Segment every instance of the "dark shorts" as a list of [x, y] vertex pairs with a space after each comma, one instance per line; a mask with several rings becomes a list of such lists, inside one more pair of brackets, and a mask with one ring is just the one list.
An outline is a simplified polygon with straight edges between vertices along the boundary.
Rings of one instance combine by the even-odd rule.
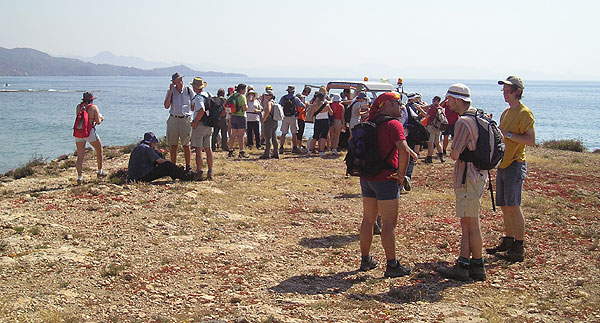
[[526, 162], [519, 162], [515, 161], [507, 167], [503, 169], [498, 168], [496, 179], [496, 205], [501, 206], [520, 206], [521, 204], [523, 182], [526, 176]]
[[369, 181], [361, 178], [360, 181], [361, 189], [361, 193], [362, 197], [373, 198], [380, 200], [391, 200], [398, 199], [400, 195], [400, 191], [397, 180], [381, 181]]
[[330, 126], [329, 125], [329, 119], [317, 119], [319, 120], [315, 120], [314, 127], [314, 132], [313, 139], [327, 139], [328, 134]]
[[246, 129], [247, 125], [246, 124], [246, 117], [238, 116], [233, 116], [232, 114], [230, 121], [231, 125], [231, 129]]
[[450, 126], [449, 124], [445, 131], [444, 130], [442, 134], [445, 136], [449, 136], [448, 135], [453, 137], [454, 135], [454, 128], [455, 124], [451, 124]]

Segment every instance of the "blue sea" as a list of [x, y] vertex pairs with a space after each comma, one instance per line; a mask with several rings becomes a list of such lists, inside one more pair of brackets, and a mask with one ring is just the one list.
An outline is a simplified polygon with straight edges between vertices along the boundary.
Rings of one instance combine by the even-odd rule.
[[[93, 91], [97, 98], [95, 102], [106, 120], [96, 128], [104, 145], [125, 145], [139, 141], [144, 132], [151, 131], [160, 136], [165, 135], [168, 112], [162, 105], [170, 82], [169, 77], [0, 77], [0, 139], [2, 150], [0, 157], [0, 173], [19, 167], [35, 157], [52, 159], [64, 154], [73, 154], [75, 147], [72, 132], [76, 105], [80, 102], [83, 91]], [[588, 150], [600, 149], [600, 82], [525, 81], [526, 88], [522, 102], [530, 108], [535, 116], [537, 142], [555, 139], [581, 139]], [[443, 96], [451, 83], [460, 82], [467, 84], [471, 88], [474, 106], [494, 114], [496, 121], [507, 106], [496, 80], [419, 80], [404, 79], [404, 91], [420, 92], [428, 103], [434, 95]], [[334, 79], [272, 78], [206, 78], [208, 92], [216, 94], [218, 88], [225, 88], [240, 83], [253, 85], [260, 93], [267, 84], [272, 85], [278, 98], [283, 95], [288, 84], [293, 84], [300, 90], [304, 84], [323, 85]], [[308, 126], [305, 134], [312, 135], [312, 129]], [[183, 77], [186, 84], [191, 81], [192, 77]]]

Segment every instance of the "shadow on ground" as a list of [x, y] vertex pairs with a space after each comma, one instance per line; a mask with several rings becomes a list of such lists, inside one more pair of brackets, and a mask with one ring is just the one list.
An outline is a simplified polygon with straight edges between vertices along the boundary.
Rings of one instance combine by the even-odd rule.
[[326, 276], [323, 276], [315, 274], [309, 275], [301, 275], [292, 277], [285, 280], [279, 284], [270, 288], [270, 290], [279, 293], [297, 293], [306, 295], [329, 294], [338, 294], [347, 290], [357, 283], [363, 282], [372, 277], [368, 276], [349, 278], [347, 277], [357, 274], [359, 270], [354, 270], [356, 271], [344, 272]]
[[339, 248], [354, 242], [359, 241], [359, 237], [358, 233], [353, 235], [333, 235], [324, 237], [308, 238], [302, 238], [299, 244], [304, 247], [309, 248]]

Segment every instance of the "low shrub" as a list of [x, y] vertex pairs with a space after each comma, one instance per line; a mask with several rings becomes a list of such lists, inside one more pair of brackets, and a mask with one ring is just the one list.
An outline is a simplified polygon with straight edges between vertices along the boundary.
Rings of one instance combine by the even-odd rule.
[[582, 152], [587, 151], [581, 139], [565, 139], [561, 140], [551, 140], [542, 142], [542, 147], [552, 149], [564, 150], [578, 152]]
[[40, 156], [33, 156], [28, 163], [23, 166], [16, 169], [10, 171], [5, 174], [7, 176], [11, 176], [15, 179], [18, 179], [33, 175], [35, 172], [34, 167], [42, 165], [44, 165], [46, 159]]
[[128, 169], [124, 168], [111, 173], [109, 176], [109, 181], [114, 184], [118, 185], [125, 184], [127, 181], [127, 170]]

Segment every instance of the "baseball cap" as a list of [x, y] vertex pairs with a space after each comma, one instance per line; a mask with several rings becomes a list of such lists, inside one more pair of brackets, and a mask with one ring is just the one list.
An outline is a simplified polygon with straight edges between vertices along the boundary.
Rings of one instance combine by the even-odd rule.
[[471, 102], [470, 92], [469, 88], [465, 85], [461, 83], [455, 83], [457, 84], [452, 84], [449, 88], [447, 92], [446, 97], [452, 97], [460, 99], [467, 102]]
[[518, 87], [518, 88], [522, 90], [524, 89], [524, 85], [520, 77], [516, 76], [508, 76], [506, 80], [504, 81], [501, 80], [497, 82], [500, 85], [506, 84], [507, 85], [514, 85]]
[[295, 91], [295, 86], [293, 85], [288, 85], [286, 92], [287, 91]]
[[172, 77], [172, 81], [174, 81], [178, 79], [183, 77], [183, 75], [182, 75], [177, 72], [173, 74]]
[[144, 134], [144, 139], [143, 141], [147, 143], [157, 143], [158, 141], [158, 140], [154, 134], [152, 133], [154, 132], [148, 132]]

